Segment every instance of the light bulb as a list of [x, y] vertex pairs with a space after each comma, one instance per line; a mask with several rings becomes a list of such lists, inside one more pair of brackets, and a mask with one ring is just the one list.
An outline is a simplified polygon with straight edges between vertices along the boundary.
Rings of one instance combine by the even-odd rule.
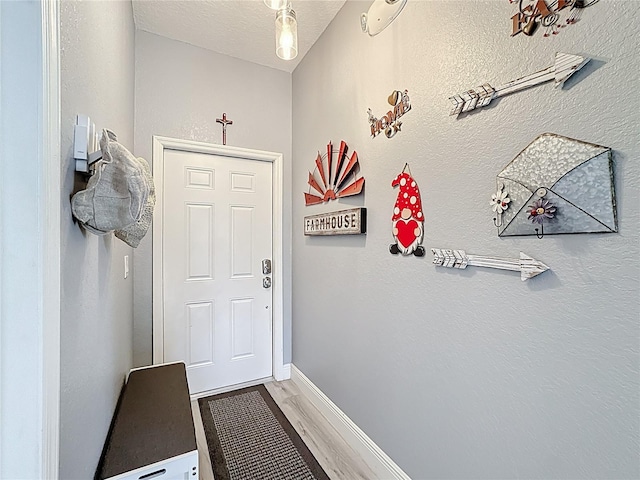
[[283, 9], [290, 8], [290, 0], [264, 0], [265, 5], [271, 9], [275, 10], [279, 10]]
[[276, 55], [280, 58], [286, 60], [293, 60], [297, 55], [297, 24], [295, 12], [291, 8], [279, 10], [276, 14]]
[[280, 47], [285, 51], [291, 51], [294, 44], [294, 40], [293, 35], [290, 28], [283, 28], [280, 39]]

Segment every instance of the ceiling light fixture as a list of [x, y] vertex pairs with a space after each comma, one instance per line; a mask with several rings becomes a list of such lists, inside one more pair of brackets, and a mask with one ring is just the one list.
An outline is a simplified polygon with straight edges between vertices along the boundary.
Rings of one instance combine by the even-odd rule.
[[367, 13], [361, 13], [361, 27], [363, 32], [367, 33], [371, 36], [375, 36], [381, 32], [395, 20], [402, 10], [407, 2], [407, 0], [374, 0]]
[[290, 8], [290, 0], [264, 0], [265, 5], [271, 9], [274, 10], [282, 10], [280, 9]]
[[276, 27], [276, 55], [283, 60], [291, 60], [295, 58], [298, 52], [297, 25], [296, 15], [293, 9], [289, 7], [277, 10], [275, 23]]

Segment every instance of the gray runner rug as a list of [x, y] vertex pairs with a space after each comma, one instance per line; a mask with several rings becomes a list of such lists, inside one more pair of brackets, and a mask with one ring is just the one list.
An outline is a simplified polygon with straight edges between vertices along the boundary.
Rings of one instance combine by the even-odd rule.
[[205, 432], [215, 480], [330, 480], [295, 430], [269, 394], [263, 384], [235, 391], [199, 399], [199, 405]]

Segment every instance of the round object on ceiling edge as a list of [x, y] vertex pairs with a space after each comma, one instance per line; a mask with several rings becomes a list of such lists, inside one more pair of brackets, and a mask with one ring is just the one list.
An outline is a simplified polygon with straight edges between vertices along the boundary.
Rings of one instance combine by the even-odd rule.
[[361, 24], [362, 30], [372, 36], [376, 35], [383, 31], [386, 27], [390, 25], [400, 13], [408, 0], [374, 0], [367, 13], [361, 14]]

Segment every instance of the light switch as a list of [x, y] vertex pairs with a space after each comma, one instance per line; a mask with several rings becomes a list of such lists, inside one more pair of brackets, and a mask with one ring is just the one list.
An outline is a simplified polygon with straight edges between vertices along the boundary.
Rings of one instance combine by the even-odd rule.
[[127, 279], [129, 274], [129, 257], [130, 256], [126, 255], [124, 257], [124, 278]]

